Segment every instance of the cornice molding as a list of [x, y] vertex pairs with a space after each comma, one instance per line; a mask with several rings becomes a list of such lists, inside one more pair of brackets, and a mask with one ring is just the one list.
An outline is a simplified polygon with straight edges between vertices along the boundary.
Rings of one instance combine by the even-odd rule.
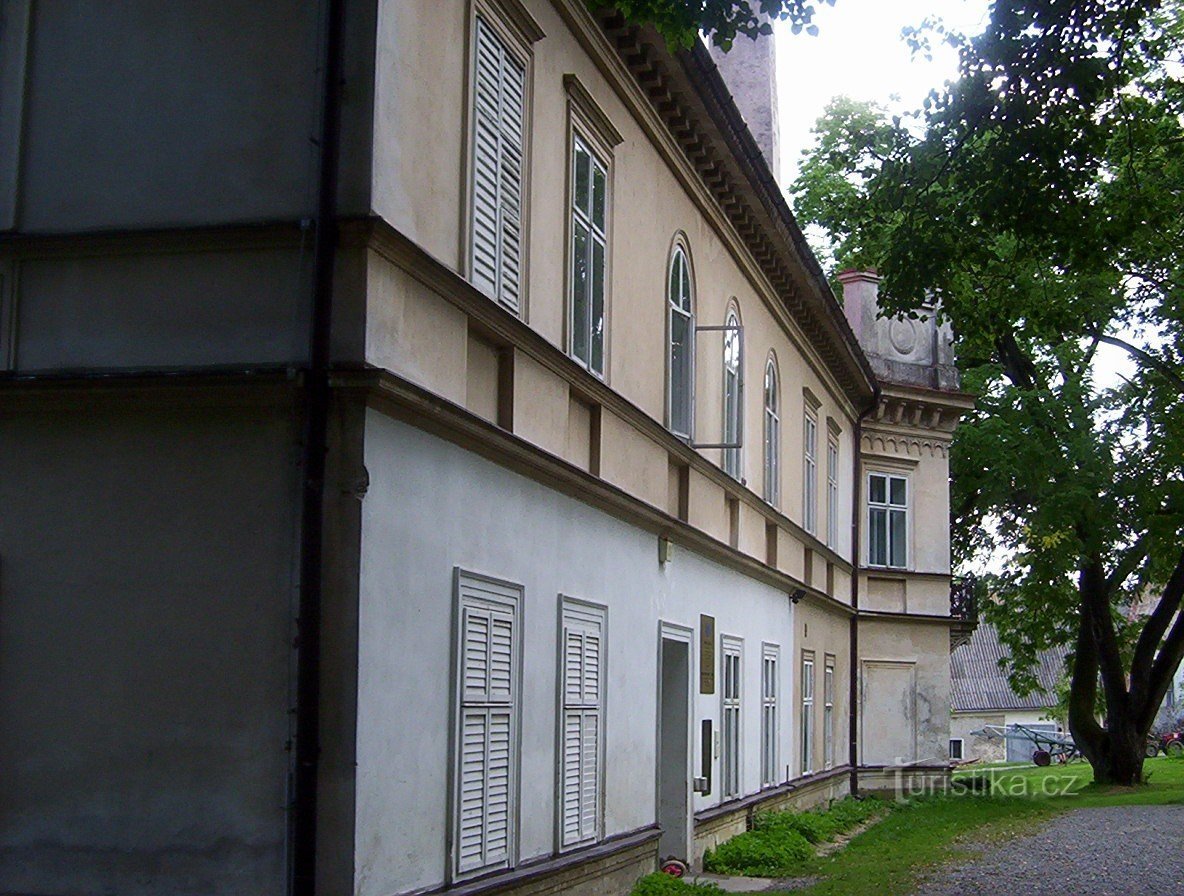
[[927, 457], [947, 458], [950, 444], [949, 439], [933, 438], [923, 436], [898, 433], [869, 432], [865, 430], [862, 435], [861, 446], [862, 453], [880, 455], [903, 455], [914, 458]]
[[495, 343], [521, 351], [567, 383], [572, 390], [587, 401], [598, 403], [658, 445], [671, 456], [708, 479], [730, 496], [737, 498], [759, 513], [766, 521], [774, 522], [817, 554], [849, 575], [853, 565], [803, 528], [670, 432], [657, 420], [575, 362], [570, 357], [523, 321], [484, 295], [450, 268], [427, 253], [413, 241], [379, 217], [354, 225], [365, 227], [370, 248], [468, 315]]
[[332, 375], [331, 385], [344, 393], [355, 389], [366, 403], [380, 412], [470, 450], [496, 464], [659, 536], [665, 535], [681, 547], [785, 592], [787, 602], [791, 591], [804, 590], [807, 603], [846, 618], [855, 614], [854, 608], [718, 540], [694, 526], [676, 518], [596, 476], [475, 415], [461, 407], [385, 370], [371, 369], [363, 371], [343, 371]]

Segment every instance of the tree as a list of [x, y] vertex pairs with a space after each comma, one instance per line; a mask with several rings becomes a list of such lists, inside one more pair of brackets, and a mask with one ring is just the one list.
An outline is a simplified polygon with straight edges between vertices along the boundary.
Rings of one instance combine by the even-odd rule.
[[[690, 48], [700, 33], [725, 50], [729, 49], [737, 36], [742, 35], [752, 38], [772, 33], [771, 21], [776, 20], [789, 21], [794, 34], [804, 30], [813, 36], [819, 32], [813, 21], [815, 10], [812, 0], [586, 0], [592, 8], [614, 6], [628, 19], [636, 23], [654, 25], [671, 47]], [[826, 5], [834, 5], [835, 0], [819, 0]]]
[[[1008, 558], [1002, 601], [987, 607], [1021, 670], [1043, 649], [1059, 642], [1073, 645], [1069, 727], [1099, 782], [1132, 785], [1142, 780], [1143, 742], [1184, 653], [1184, 322], [1184, 90], [1179, 73], [1184, 51], [1184, 18], [1180, 0], [996, 0], [985, 32], [971, 39], [930, 26], [909, 35], [918, 46], [938, 37], [960, 49], [960, 77], [928, 98], [913, 127], [874, 108], [840, 100], [829, 107], [793, 192], [799, 217], [825, 229], [838, 263], [879, 266], [884, 303], [892, 313], [905, 313], [929, 293], [954, 324], [965, 384], [979, 395], [977, 410], [959, 430], [953, 454], [955, 552], [962, 558], [990, 553]], [[1131, 372], [1107, 379], [1097, 362], [1102, 345], [1125, 354]]]

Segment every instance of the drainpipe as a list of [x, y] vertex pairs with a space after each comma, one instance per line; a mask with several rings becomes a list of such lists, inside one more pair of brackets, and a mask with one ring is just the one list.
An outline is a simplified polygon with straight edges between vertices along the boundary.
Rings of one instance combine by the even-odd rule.
[[310, 316], [308, 366], [303, 373], [302, 494], [300, 525], [300, 579], [296, 637], [296, 689], [295, 750], [289, 823], [289, 893], [293, 896], [313, 896], [316, 891], [318, 766], [320, 749], [319, 728], [321, 622], [323, 577], [323, 531], [324, 491], [330, 398], [329, 381], [334, 266], [337, 244], [337, 191], [340, 133], [340, 109], [343, 60], [344, 0], [324, 0], [321, 30], [324, 39], [321, 77], [320, 151], [314, 245], [314, 266]]
[[861, 566], [860, 526], [862, 497], [862, 470], [861, 449], [863, 421], [878, 405], [881, 394], [880, 385], [874, 384], [871, 401], [858, 415], [853, 433], [854, 441], [853, 462], [854, 480], [852, 500], [852, 556], [851, 603], [853, 611], [849, 624], [849, 740], [850, 789], [851, 795], [858, 795], [858, 697], [859, 657], [858, 631], [859, 577]]

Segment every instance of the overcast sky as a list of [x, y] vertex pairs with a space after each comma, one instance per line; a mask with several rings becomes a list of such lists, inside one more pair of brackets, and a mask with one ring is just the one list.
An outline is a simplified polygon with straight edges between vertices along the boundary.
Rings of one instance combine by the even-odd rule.
[[935, 48], [933, 61], [914, 60], [900, 35], [902, 27], [919, 25], [927, 16], [939, 16], [951, 27], [976, 34], [986, 22], [988, 0], [837, 0], [832, 8], [819, 1], [815, 20], [820, 32], [817, 37], [791, 34], [787, 25], [780, 24], [776, 33], [781, 151], [781, 181], [786, 187], [796, 174], [800, 154], [811, 142], [810, 131], [827, 102], [836, 95], [880, 102], [894, 111], [916, 109], [930, 90], [956, 75], [956, 53], [945, 45]]

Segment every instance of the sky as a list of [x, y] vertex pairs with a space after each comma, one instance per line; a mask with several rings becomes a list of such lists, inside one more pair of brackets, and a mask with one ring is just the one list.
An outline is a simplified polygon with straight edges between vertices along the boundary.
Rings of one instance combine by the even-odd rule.
[[914, 58], [900, 35], [902, 27], [919, 25], [927, 16], [938, 16], [949, 26], [972, 34], [981, 31], [987, 16], [988, 0], [836, 0], [832, 7], [819, 0], [815, 4], [819, 36], [793, 35], [786, 23], [779, 23], [775, 32], [778, 74], [778, 90], [781, 145], [781, 182], [787, 186], [796, 175], [800, 153], [811, 143], [810, 131], [829, 100], [837, 95], [880, 102], [894, 112], [917, 109], [930, 89], [939, 86], [956, 75], [956, 53], [946, 45], [935, 46], [932, 62]]
[[[943, 43], [933, 47], [932, 59], [915, 58], [900, 35], [903, 27], [920, 25], [926, 17], [940, 17], [948, 27], [975, 35], [987, 23], [989, 0], [835, 0], [834, 6], [815, 0], [818, 35], [792, 34], [786, 22], [775, 25], [781, 158], [780, 182], [787, 189], [797, 174], [801, 154], [813, 141], [811, 130], [831, 98], [838, 95], [881, 103], [893, 114], [917, 109], [930, 90], [957, 76], [957, 52]], [[1099, 385], [1112, 386], [1134, 370], [1130, 358], [1119, 349], [1101, 346], [1096, 357], [1095, 370]], [[819, 238], [808, 229], [807, 237]]]

